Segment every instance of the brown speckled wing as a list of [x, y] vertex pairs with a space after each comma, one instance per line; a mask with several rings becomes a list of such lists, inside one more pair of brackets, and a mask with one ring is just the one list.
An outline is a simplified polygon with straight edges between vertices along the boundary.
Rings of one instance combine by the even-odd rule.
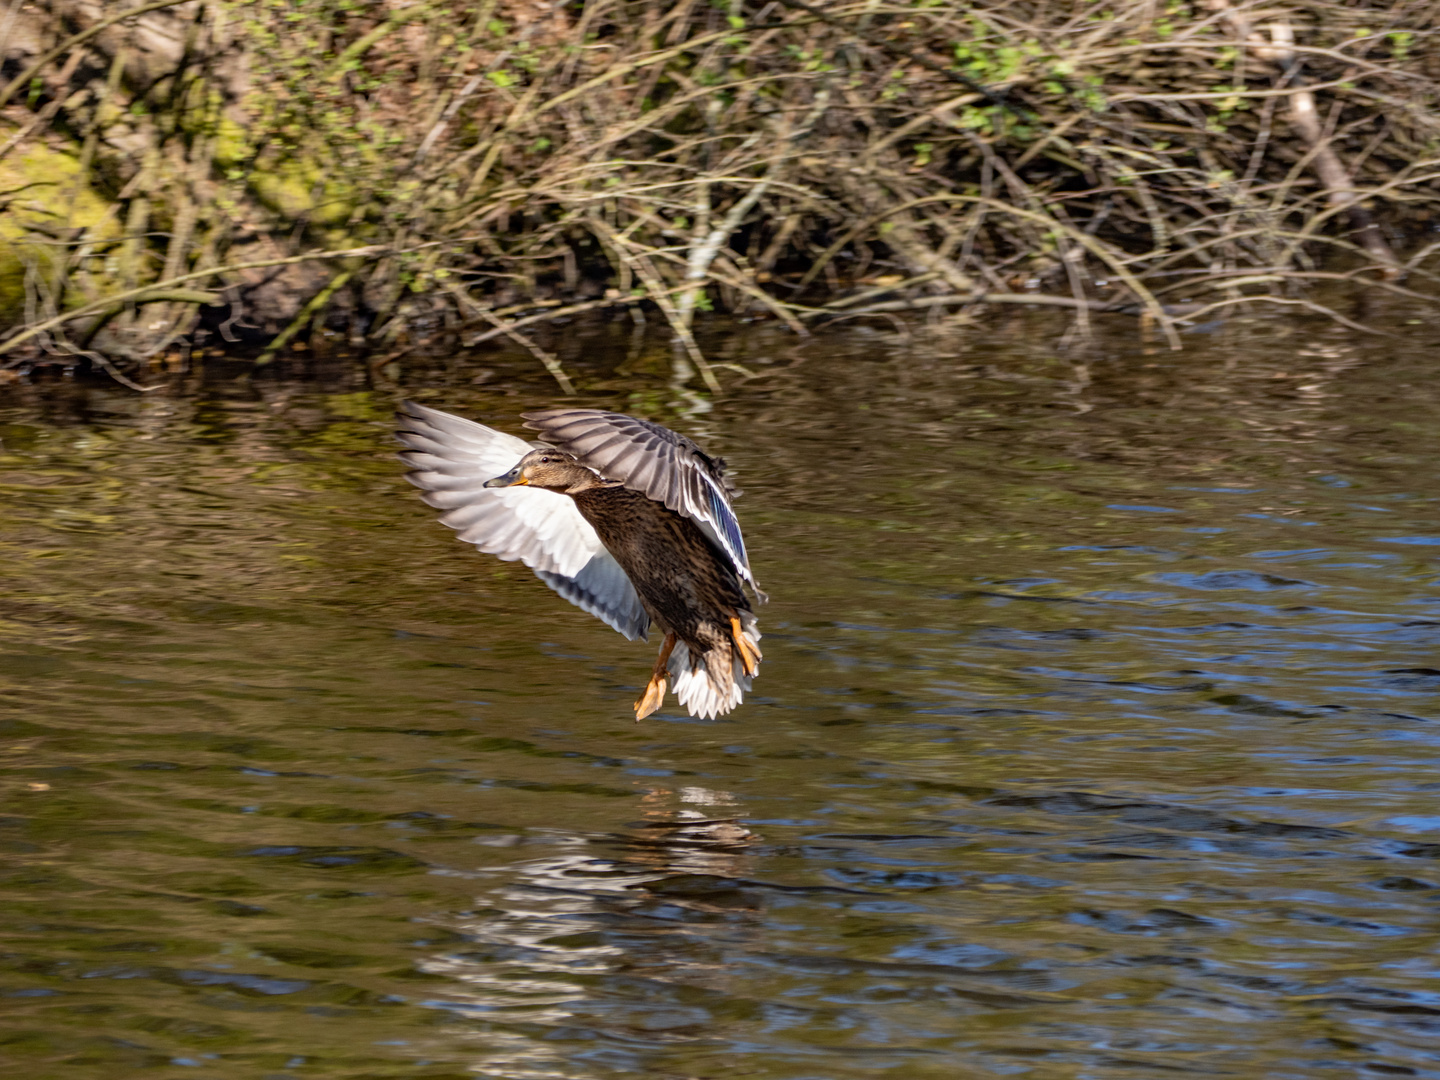
[[540, 433], [543, 440], [575, 456], [585, 465], [697, 522], [730, 560], [739, 576], [759, 591], [750, 568], [743, 538], [731, 504], [731, 496], [739, 494], [725, 478], [723, 460], [711, 457], [689, 439], [661, 425], [619, 413], [587, 409], [557, 409], [523, 414], [527, 427]]

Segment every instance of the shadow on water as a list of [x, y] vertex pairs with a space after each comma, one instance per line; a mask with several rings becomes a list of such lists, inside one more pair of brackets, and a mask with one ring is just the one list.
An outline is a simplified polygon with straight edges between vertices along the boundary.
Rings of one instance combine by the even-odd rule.
[[1052, 355], [1053, 325], [1028, 315], [967, 350], [853, 329], [804, 344], [757, 326], [708, 343], [738, 389], [708, 412], [667, 382], [668, 351], [617, 326], [573, 327], [561, 353], [592, 403], [650, 413], [726, 455], [748, 493], [738, 506], [772, 603], [762, 612], [767, 662], [752, 702], [723, 721], [628, 717], [652, 655], [569, 608], [520, 567], [481, 557], [452, 539], [402, 481], [387, 435], [392, 402], [404, 393], [514, 429], [514, 413], [556, 400], [522, 357], [429, 360], [392, 389], [367, 389], [344, 374], [242, 380], [223, 366], [144, 398], [101, 385], [16, 389], [0, 405], [0, 750], [4, 754], [0, 939], [0, 1062], [26, 1076], [613, 1078], [632, 1073], [680, 1078], [1440, 1076], [1440, 809], [1439, 417], [1430, 328], [1397, 345], [1301, 323], [1235, 323], [1177, 355], [1102, 338], [1083, 364]]

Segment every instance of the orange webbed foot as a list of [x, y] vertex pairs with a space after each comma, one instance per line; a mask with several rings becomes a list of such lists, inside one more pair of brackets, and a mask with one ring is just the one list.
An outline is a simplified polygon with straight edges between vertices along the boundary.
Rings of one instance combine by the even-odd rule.
[[637, 722], [653, 713], [660, 708], [663, 703], [666, 690], [666, 681], [664, 675], [657, 674], [652, 676], [643, 695], [634, 705]]
[[643, 695], [635, 704], [636, 718], [637, 722], [659, 709], [663, 703], [666, 690], [666, 666], [677, 640], [675, 633], [667, 633], [652, 671], [652, 675]]
[[744, 635], [739, 616], [731, 616], [730, 621], [733, 641], [741, 659], [745, 675], [754, 676], [758, 670], [758, 663], [763, 657], [758, 647], [748, 638]]

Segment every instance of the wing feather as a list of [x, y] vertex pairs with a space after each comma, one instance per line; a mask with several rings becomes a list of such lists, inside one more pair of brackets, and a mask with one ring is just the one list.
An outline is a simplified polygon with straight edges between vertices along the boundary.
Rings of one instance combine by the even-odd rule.
[[420, 490], [426, 503], [442, 511], [440, 521], [457, 532], [460, 539], [504, 560], [525, 562], [553, 591], [631, 639], [647, 637], [649, 619], [630, 580], [568, 496], [534, 487], [484, 488], [484, 482], [507, 471], [532, 448], [528, 442], [477, 423], [407, 401], [398, 415], [397, 439], [408, 448], [398, 456], [411, 468], [406, 478]]
[[750, 568], [743, 537], [730, 500], [734, 489], [725, 478], [723, 461], [709, 456], [691, 440], [658, 424], [618, 413], [584, 409], [558, 409], [523, 414], [528, 428], [540, 432], [542, 437], [609, 479], [616, 480], [696, 522], [732, 564], [737, 574], [763, 598]]

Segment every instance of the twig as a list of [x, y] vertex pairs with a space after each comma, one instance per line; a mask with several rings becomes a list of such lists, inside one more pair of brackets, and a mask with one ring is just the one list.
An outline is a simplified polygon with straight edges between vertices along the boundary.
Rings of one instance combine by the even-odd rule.
[[530, 351], [556, 380], [564, 394], [572, 395], [576, 393], [573, 384], [563, 369], [557, 357], [542, 348], [528, 336], [520, 333], [514, 324], [505, 322], [494, 312], [482, 307], [455, 285], [449, 285], [446, 290], [464, 306], [471, 308], [478, 318], [490, 323], [500, 332]]
[[1073, 310], [1080, 309], [1096, 312], [1123, 313], [1125, 305], [1118, 305], [1100, 301], [1082, 300], [1071, 297], [1043, 294], [999, 293], [979, 293], [967, 295], [951, 294], [885, 302], [841, 311], [814, 309], [806, 315], [821, 315], [833, 318], [846, 318], [957, 305], [994, 304], [1011, 304], [1055, 307]]
[[89, 360], [108, 374], [116, 381], [130, 389], [143, 393], [151, 392], [160, 388], [164, 384], [140, 385], [129, 378], [113, 365], [110, 360], [97, 352], [60, 343], [62, 351], [69, 355], [79, 356]]
[[992, 197], [944, 194], [924, 197], [896, 206], [889, 207], [873, 215], [868, 221], [874, 224], [895, 213], [928, 204], [941, 203], [956, 203], [988, 206], [1004, 214], [1026, 219], [1054, 230], [1061, 231], [1107, 264], [1117, 277], [1121, 278], [1156, 320], [1166, 335], [1172, 349], [1180, 350], [1181, 344], [1172, 324], [1161, 306], [1151, 293], [1125, 265], [1123, 260], [1094, 238], [1041, 213], [1022, 209]]
[[[151, 290], [139, 298], [131, 299], [128, 303], [137, 306], [154, 302], [169, 302], [196, 305], [220, 306], [225, 302], [219, 294], [191, 290], [167, 289]], [[101, 312], [93, 323], [85, 329], [79, 343], [81, 349], [87, 348], [105, 326], [126, 309], [126, 303], [116, 303]]]
[[573, 384], [563, 369], [557, 357], [543, 349], [529, 337], [516, 330], [513, 326], [483, 311], [480, 316], [495, 324], [497, 330], [531, 352], [554, 378], [564, 393], [573, 396], [576, 392]]
[[27, 124], [18, 130], [0, 146], [0, 160], [6, 157], [14, 148], [22, 143], [29, 136], [49, 123], [65, 103], [64, 98], [58, 97], [51, 101]]
[[850, 308], [857, 304], [864, 303], [878, 296], [891, 292], [920, 285], [941, 277], [938, 272], [931, 271], [886, 285], [882, 285], [835, 300], [808, 314], [828, 313]]
[[110, 26], [129, 18], [164, 8], [177, 6], [190, 0], [154, 0], [152, 2], [135, 7], [105, 18], [64, 40], [57, 46], [43, 54], [0, 90], [0, 107], [5, 106], [17, 91], [28, 84], [47, 65], [70, 50], [88, 41]]
[[[309, 253], [295, 256], [233, 264], [189, 273], [164, 281], [114, 294], [59, 314], [40, 323], [23, 327], [15, 334], [0, 342], [0, 354], [10, 351], [21, 343], [64, 323], [101, 311], [120, 302], [134, 301], [149, 294], [171, 289], [176, 285], [236, 271], [294, 264], [319, 259], [366, 257], [387, 253], [391, 250], [381, 244], [366, 247]], [[221, 303], [217, 295], [214, 302]]]
[[[503, 327], [491, 330], [476, 336], [467, 342], [468, 347], [475, 345], [522, 327], [607, 307], [628, 305], [640, 302], [645, 297], [639, 296], [624, 296], [585, 302], [557, 308], [506, 323]], [[501, 316], [502, 312], [488, 313], [495, 316]]]
[[1233, 90], [1209, 92], [1151, 94], [1119, 94], [1108, 99], [1109, 105], [1140, 102], [1218, 101], [1234, 99], [1252, 100], [1274, 98], [1291, 98], [1315, 91], [1347, 86], [1354, 82], [1354, 77], [1306, 85], [1292, 86], [1287, 88], [1264, 90], [1237, 89]]
[[344, 287], [354, 275], [355, 269], [343, 269], [338, 273], [302, 307], [286, 328], [269, 343], [255, 362], [256, 367], [268, 365], [293, 337], [323, 309], [335, 292]]
[[630, 250], [636, 243], [617, 233], [603, 220], [591, 217], [591, 224], [604, 233], [619, 257], [623, 258], [645, 285], [649, 297], [658, 305], [707, 386], [715, 394], [723, 393], [722, 388], [711, 367], [683, 322], [671, 296], [673, 290], [666, 289], [655, 270], [644, 255]]
[[1402, 336], [1372, 328], [1348, 318], [1329, 308], [1308, 299], [1280, 297], [1268, 294], [1252, 294], [1220, 300], [1186, 312], [1186, 320], [1192, 322], [1209, 312], [1238, 304], [1253, 302], [1269, 303], [1279, 306], [1298, 306], [1322, 314], [1347, 327], [1364, 333], [1391, 338], [1398, 338]]

